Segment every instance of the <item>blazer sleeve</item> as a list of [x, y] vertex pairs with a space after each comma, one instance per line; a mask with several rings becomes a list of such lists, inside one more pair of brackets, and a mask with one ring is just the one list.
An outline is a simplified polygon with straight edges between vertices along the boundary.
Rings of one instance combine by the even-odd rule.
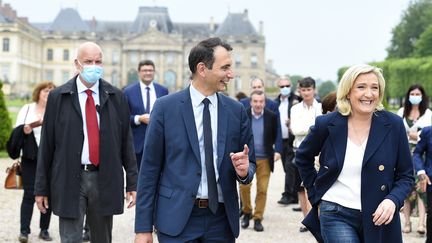
[[399, 132], [399, 139], [398, 146], [394, 152], [398, 153], [397, 154], [397, 159], [395, 167], [394, 176], [393, 187], [390, 192], [385, 198], [392, 200], [395, 204], [398, 211], [403, 205], [405, 198], [409, 193], [414, 185], [413, 166], [411, 154], [409, 147], [408, 141], [402, 119], [398, 119], [398, 123], [395, 127], [399, 130], [393, 132]]
[[[305, 187], [308, 191], [308, 195], [309, 199], [314, 198], [315, 194], [315, 189], [314, 184], [317, 176], [317, 172], [314, 166], [315, 158], [320, 152], [324, 142], [328, 135], [326, 127], [327, 127], [322, 120], [322, 115], [316, 118], [314, 126], [311, 126], [309, 133], [296, 151], [295, 162], [299, 170], [300, 175], [302, 180]], [[314, 203], [312, 199], [310, 203]]]
[[422, 170], [426, 170], [425, 165], [425, 160], [424, 162], [423, 157], [428, 151], [428, 141], [430, 140], [431, 130], [432, 126], [427, 126], [429, 127], [425, 127], [420, 135], [420, 139], [415, 148], [415, 149], [413, 153], [413, 160], [415, 171], [416, 173]]
[[[254, 149], [254, 145], [252, 131], [249, 117], [248, 116], [244, 107], [241, 107], [241, 125], [240, 130], [241, 136], [241, 140], [243, 144], [247, 144], [249, 149], [249, 155], [248, 153], [249, 161], [249, 167], [247, 177], [240, 180], [239, 176], [237, 176], [237, 180], [241, 183], [244, 184], [248, 184], [252, 182], [254, 175], [256, 171], [256, 162]], [[237, 151], [232, 151], [235, 152]]]
[[164, 104], [157, 98], [152, 111], [152, 117], [148, 126], [146, 137], [151, 138], [145, 140], [144, 151], [145, 156], [143, 156], [141, 164], [142, 168], [139, 172], [137, 191], [137, 197], [135, 221], [135, 233], [152, 232], [154, 223], [153, 220], [156, 192], [159, 182], [161, 173], [165, 159], [164, 142]]

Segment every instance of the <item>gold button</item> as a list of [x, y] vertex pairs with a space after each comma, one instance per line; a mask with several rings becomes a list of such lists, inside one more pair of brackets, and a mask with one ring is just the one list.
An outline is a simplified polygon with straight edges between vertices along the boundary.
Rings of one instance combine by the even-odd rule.
[[384, 185], [381, 186], [381, 191], [384, 191], [386, 188], [386, 186]]
[[383, 171], [385, 167], [383, 166], [385, 165], [379, 165], [378, 169], [380, 170], [378, 171]]

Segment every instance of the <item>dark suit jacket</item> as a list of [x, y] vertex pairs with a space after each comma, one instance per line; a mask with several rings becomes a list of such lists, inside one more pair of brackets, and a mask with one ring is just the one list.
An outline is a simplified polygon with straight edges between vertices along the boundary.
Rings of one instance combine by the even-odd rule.
[[[134, 140], [134, 147], [137, 154], [142, 152], [145, 139], [145, 135], [147, 126], [147, 124], [142, 124], [136, 125], [134, 119], [135, 115], [143, 115], [145, 110], [139, 81], [128, 86], [124, 89], [124, 93], [128, 103], [130, 112], [130, 123], [132, 128], [132, 132]], [[157, 98], [161, 97], [168, 94], [168, 89], [163, 86], [153, 82]]]
[[[266, 108], [264, 108], [264, 112], [263, 116], [264, 120], [264, 141], [266, 154], [268, 155], [267, 159], [269, 160], [270, 166], [272, 173], [274, 169], [274, 155], [275, 151], [282, 154], [282, 141], [280, 135], [278, 132], [278, 123], [279, 121], [277, 115], [273, 112]], [[246, 110], [250, 120], [252, 119], [251, 107]]]
[[[179, 235], [183, 230], [191, 214], [201, 178], [201, 163], [198, 140], [190, 94], [189, 87], [181, 91], [157, 99], [152, 113], [152, 117], [147, 132], [147, 137], [144, 147], [144, 154], [142, 162], [142, 169], [139, 173], [135, 227], [135, 232], [151, 232], [154, 226], [160, 232], [173, 236]], [[249, 156], [250, 161], [249, 170], [245, 183], [251, 183], [256, 167], [253, 146], [253, 139], [249, 121], [244, 107], [236, 101], [223, 95], [217, 94], [218, 100], [217, 169], [219, 173], [218, 184], [221, 188], [224, 200], [224, 204], [230, 227], [235, 237], [239, 234], [238, 202], [237, 185], [236, 181], [238, 178], [229, 155], [232, 152], [242, 151], [245, 143], [250, 147]]]
[[[405, 129], [401, 118], [394, 114], [386, 111], [380, 111], [374, 113], [364, 156], [361, 177], [361, 200], [363, 220], [364, 242], [402, 242], [400, 217], [399, 219], [399, 211], [403, 204], [414, 183], [412, 162]], [[315, 124], [296, 152], [296, 162], [310, 201], [313, 207], [303, 222], [315, 236], [320, 236], [320, 230], [318, 218], [318, 206], [322, 197], [337, 179], [343, 167], [347, 143], [348, 131], [347, 116], [342, 116], [338, 111], [329, 114], [317, 117]], [[372, 215], [378, 206], [384, 199], [390, 199], [396, 204], [396, 210], [392, 222], [384, 226], [375, 226], [372, 221]], [[314, 167], [314, 157], [320, 153], [320, 168], [317, 173]]]
[[[422, 129], [420, 136], [420, 140], [416, 146], [416, 147], [413, 154], [413, 160], [415, 167], [415, 171], [417, 172], [421, 170], [425, 170], [426, 174], [431, 178], [432, 178], [432, 128], [431, 126], [427, 126]], [[428, 186], [428, 191], [432, 191], [432, 186]]]
[[[69, 218], [77, 218], [79, 214], [78, 210], [80, 190], [81, 156], [84, 139], [82, 114], [80, 108], [75, 77], [56, 89], [50, 91], [43, 121], [41, 140], [38, 153], [38, 162], [35, 186], [35, 195], [42, 196], [50, 196], [50, 207], [57, 216]], [[136, 191], [137, 172], [136, 159], [133, 149], [132, 137], [129, 122], [129, 111], [126, 100], [122, 92], [100, 78], [99, 83], [100, 106], [99, 110], [100, 124], [100, 160], [98, 181], [99, 185], [98, 189], [101, 203], [99, 210], [102, 215], [122, 214], [124, 206], [124, 178], [123, 167], [126, 172], [126, 191]]]

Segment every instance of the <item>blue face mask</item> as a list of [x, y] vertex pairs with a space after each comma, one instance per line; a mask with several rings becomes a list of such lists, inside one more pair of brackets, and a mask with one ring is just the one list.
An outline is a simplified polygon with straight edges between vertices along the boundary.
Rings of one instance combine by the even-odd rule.
[[83, 79], [87, 82], [93, 84], [97, 82], [102, 76], [103, 74], [103, 69], [101, 66], [95, 65], [82, 65], [82, 64], [78, 62], [83, 68], [83, 69], [80, 74]]
[[280, 92], [282, 96], [288, 96], [291, 92], [291, 88], [289, 87], [284, 87], [280, 89]]
[[409, 98], [409, 100], [412, 105], [416, 105], [420, 104], [422, 100], [422, 96], [416, 96], [410, 95]]

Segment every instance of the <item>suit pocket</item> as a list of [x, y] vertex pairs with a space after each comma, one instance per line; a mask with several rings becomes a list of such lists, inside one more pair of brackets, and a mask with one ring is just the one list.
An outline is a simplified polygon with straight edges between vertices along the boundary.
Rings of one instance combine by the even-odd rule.
[[159, 190], [159, 195], [166, 198], [171, 198], [172, 194], [173, 194], [173, 190], [172, 189], [162, 185], [160, 185]]

